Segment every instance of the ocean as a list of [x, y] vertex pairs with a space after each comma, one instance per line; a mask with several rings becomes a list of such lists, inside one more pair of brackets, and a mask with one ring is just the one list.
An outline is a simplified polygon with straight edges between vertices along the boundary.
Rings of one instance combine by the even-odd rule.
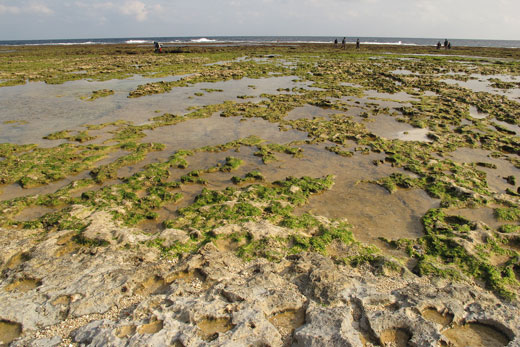
[[[177, 45], [193, 43], [232, 44], [250, 45], [270, 43], [330, 43], [337, 39], [341, 41], [343, 37], [323, 36], [207, 36], [203, 37], [199, 36], [191, 37], [150, 37], [140, 38], [136, 37], [116, 38], [63, 39], [35, 40], [14, 40], [0, 41], [0, 45], [8, 46], [31, 45], [52, 45], [105, 44], [151, 44], [155, 41], [168, 45]], [[434, 46], [439, 41], [444, 42], [444, 38], [412, 38], [390, 37], [359, 37], [361, 44], [379, 44], [400, 45], [423, 46]], [[482, 47], [520, 48], [520, 40], [489, 40], [467, 39], [448, 39], [453, 46]], [[354, 43], [358, 37], [347, 37], [347, 43]]]

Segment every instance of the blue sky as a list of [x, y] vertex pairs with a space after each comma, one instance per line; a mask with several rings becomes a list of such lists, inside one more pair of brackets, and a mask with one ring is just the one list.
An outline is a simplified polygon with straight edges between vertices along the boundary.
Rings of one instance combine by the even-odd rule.
[[499, 39], [520, 39], [520, 1], [516, 0], [308, 0], [114, 0], [107, 1], [91, 0], [18, 0], [12, 1], [0, 0], [0, 40], [69, 38], [137, 37], [183, 36], [264, 35], [359, 36]]

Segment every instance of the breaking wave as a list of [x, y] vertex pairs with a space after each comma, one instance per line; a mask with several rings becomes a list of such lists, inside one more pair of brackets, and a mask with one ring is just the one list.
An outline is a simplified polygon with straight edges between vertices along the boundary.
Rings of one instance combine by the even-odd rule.
[[130, 44], [136, 44], [151, 43], [151, 41], [145, 40], [129, 40], [125, 41], [125, 43]]
[[194, 39], [190, 40], [190, 42], [199, 43], [213, 42], [217, 42], [217, 40], [214, 40], [206, 38], [201, 38], [197, 39]]

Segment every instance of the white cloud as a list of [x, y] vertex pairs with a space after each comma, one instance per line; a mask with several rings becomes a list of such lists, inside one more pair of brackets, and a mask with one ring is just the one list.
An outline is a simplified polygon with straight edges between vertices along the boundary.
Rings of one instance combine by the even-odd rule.
[[0, 14], [18, 14], [25, 13], [42, 14], [49, 15], [55, 12], [45, 5], [41, 3], [30, 3], [26, 4], [17, 6], [10, 6], [0, 5]]
[[0, 14], [16, 14], [21, 12], [20, 8], [15, 6], [10, 6], [0, 5]]
[[45, 5], [40, 3], [35, 3], [28, 5], [25, 9], [25, 11], [33, 13], [37, 13], [49, 15], [54, 13], [55, 12]]
[[73, 4], [78, 7], [80, 8], [91, 9], [111, 9], [115, 8], [115, 6], [112, 2], [92, 3], [88, 3], [77, 1]]
[[393, 0], [224, 0], [4, 0], [0, 0], [0, 37], [56, 37], [66, 32], [79, 37], [141, 36], [168, 35], [178, 36], [209, 35], [319, 35], [388, 36], [488, 38], [517, 39], [515, 33], [520, 32], [520, 23], [515, 16], [520, 10], [520, 0]]
[[[73, 4], [79, 8], [87, 10], [90, 15], [93, 16], [106, 15], [107, 11], [120, 14], [127, 16], [133, 17], [140, 22], [146, 21], [151, 13], [160, 13], [162, 9], [160, 4], [150, 5], [138, 0], [133, 0], [119, 1], [106, 2], [89, 2], [77, 1]], [[100, 11], [104, 12], [101, 15]]]
[[148, 16], [149, 12], [148, 6], [143, 3], [143, 2], [135, 0], [130, 0], [132, 1], [126, 1], [120, 9], [121, 13], [125, 14], [126, 15], [133, 16], [137, 19], [136, 20], [141, 22], [146, 20]]

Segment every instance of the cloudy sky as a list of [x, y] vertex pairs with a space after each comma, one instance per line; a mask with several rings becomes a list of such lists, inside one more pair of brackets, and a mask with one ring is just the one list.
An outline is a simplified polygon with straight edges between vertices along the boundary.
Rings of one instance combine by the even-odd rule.
[[109, 1], [89, 0], [0, 0], [0, 40], [129, 37], [256, 35], [358, 36], [499, 39], [520, 39], [520, 0], [268, 0], [113, 0]]

